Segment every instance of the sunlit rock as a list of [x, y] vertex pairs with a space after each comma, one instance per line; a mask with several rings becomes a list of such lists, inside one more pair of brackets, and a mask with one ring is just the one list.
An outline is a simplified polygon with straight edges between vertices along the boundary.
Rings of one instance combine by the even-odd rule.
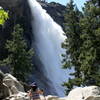
[[67, 98], [67, 100], [100, 100], [100, 87], [94, 86], [91, 86], [87, 87], [83, 87], [85, 88], [80, 87], [76, 88], [71, 91], [70, 92]]
[[18, 93], [18, 91], [24, 92], [24, 88], [17, 79], [10, 74], [5, 74], [4, 82], [11, 90], [12, 94]]

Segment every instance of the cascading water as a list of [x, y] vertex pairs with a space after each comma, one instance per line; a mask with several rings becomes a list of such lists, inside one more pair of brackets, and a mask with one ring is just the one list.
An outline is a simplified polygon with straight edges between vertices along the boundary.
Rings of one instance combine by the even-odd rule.
[[44, 66], [45, 67], [41, 69], [45, 69], [45, 76], [49, 79], [52, 84], [52, 86], [51, 87], [55, 89], [57, 94], [60, 96], [64, 96], [64, 89], [61, 85], [66, 79], [67, 73], [65, 73], [65, 70], [61, 69], [61, 61], [62, 59], [61, 54], [65, 51], [61, 48], [61, 44], [65, 39], [65, 38], [63, 34], [64, 33], [61, 27], [55, 22], [53, 20], [46, 12], [36, 0], [28, 0], [29, 2], [29, 3], [31, 10], [33, 19], [32, 21], [33, 31], [35, 39], [36, 51], [39, 53], [37, 53], [40, 59]]

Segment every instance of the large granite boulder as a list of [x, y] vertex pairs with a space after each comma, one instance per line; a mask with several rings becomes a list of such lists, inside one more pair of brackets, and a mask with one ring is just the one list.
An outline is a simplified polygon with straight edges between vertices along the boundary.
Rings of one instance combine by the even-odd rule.
[[85, 88], [80, 87], [76, 88], [71, 91], [70, 92], [67, 97], [60, 97], [49, 95], [44, 98], [47, 100], [100, 100], [100, 87], [94, 86], [90, 86], [88, 87], [83, 87]]
[[10, 95], [7, 99], [10, 100], [29, 100], [29, 97], [27, 93], [25, 93], [24, 88], [18, 80], [10, 74], [5, 74], [5, 76], [3, 80], [6, 85], [7, 85], [9, 89]]
[[14, 77], [10, 74], [5, 74], [0, 71], [0, 100], [30, 100], [29, 97], [28, 93], [26, 93], [25, 94], [24, 89], [20, 82]]
[[12, 92], [13, 90], [13, 94], [18, 93], [20, 90], [20, 92], [24, 92], [24, 88], [18, 80], [10, 74], [5, 74], [4, 81], [4, 82], [11, 90]]
[[85, 88], [80, 87], [76, 88], [71, 91], [70, 92], [67, 98], [67, 100], [100, 100], [100, 87], [94, 86], [91, 86], [87, 87], [83, 87]]

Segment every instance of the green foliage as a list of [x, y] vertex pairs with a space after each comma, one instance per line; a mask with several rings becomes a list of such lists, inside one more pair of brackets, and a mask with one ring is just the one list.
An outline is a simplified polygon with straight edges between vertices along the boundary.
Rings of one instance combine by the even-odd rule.
[[80, 42], [80, 37], [81, 29], [80, 31], [79, 20], [81, 16], [82, 18], [82, 14], [73, 3], [73, 1], [71, 0], [69, 4], [67, 4], [65, 18], [65, 25], [64, 23], [65, 27], [65, 32], [66, 30], [65, 36], [67, 36], [67, 37], [63, 44], [62, 45], [63, 48], [67, 49], [66, 52], [67, 55], [63, 58], [66, 58], [63, 60], [67, 60], [67, 62], [63, 61], [65, 62], [64, 67], [67, 67], [67, 65], [69, 69], [70, 67], [68, 66], [72, 66], [74, 62], [75, 64], [78, 58], [78, 55], [80, 44], [79, 40]]
[[80, 20], [80, 25], [82, 32], [81, 38], [82, 42], [81, 49], [80, 48], [81, 53], [80, 51], [80, 57], [79, 55], [80, 62], [81, 64], [80, 69], [82, 72], [84, 77], [83, 78], [83, 85], [95, 85], [100, 86], [100, 78], [99, 80], [100, 74], [100, 58], [99, 56], [100, 52], [99, 54], [100, 46], [100, 39], [97, 38], [100, 38], [100, 29], [99, 31], [100, 27], [100, 7], [98, 3], [98, 0], [91, 0], [89, 1], [85, 4], [84, 13], [84, 18]]
[[67, 86], [66, 93], [66, 94], [75, 86], [73, 85], [77, 86], [76, 85], [80, 86], [79, 81], [80, 83], [80, 74], [81, 72], [79, 71], [80, 67], [80, 64], [78, 60], [80, 52], [81, 41], [80, 37], [81, 31], [79, 23], [81, 16], [82, 18], [82, 13], [78, 10], [76, 6], [74, 5], [72, 0], [70, 0], [70, 4], [69, 2], [66, 7], [65, 20], [65, 33], [66, 31], [65, 36], [67, 37], [63, 44], [62, 45], [63, 48], [66, 49], [66, 53], [67, 54], [63, 55], [63, 67], [65, 68], [72, 69], [72, 67], [75, 71], [74, 73], [70, 73], [70, 75], [75, 77], [75, 79], [71, 79], [71, 77], [68, 82], [64, 83], [63, 87], [64, 86]]
[[23, 29], [19, 26], [21, 25], [16, 25], [14, 28], [14, 30], [12, 34], [11, 33], [12, 37], [12, 40], [7, 40], [6, 47], [7, 51], [8, 49], [9, 54], [7, 59], [4, 59], [2, 64], [10, 65], [11, 67], [12, 74], [20, 80], [26, 81], [25, 80], [26, 78], [29, 73], [31, 72], [32, 68], [32, 61], [33, 51], [32, 49], [28, 50], [27, 51], [27, 46], [26, 42], [23, 37]]
[[0, 25], [3, 25], [5, 22], [9, 17], [8, 18], [8, 13], [2, 9], [0, 9]]
[[67, 38], [62, 45], [62, 47], [66, 49], [66, 54], [64, 55], [63, 56], [64, 59], [63, 60], [64, 68], [72, 68], [74, 69], [74, 73], [70, 73], [71, 76], [73, 76], [73, 78], [70, 78], [69, 81], [64, 83], [65, 84], [63, 85], [67, 87], [66, 92], [67, 93], [73, 88], [77, 86], [95, 85], [100, 86], [100, 78], [99, 80], [100, 74], [100, 52], [99, 54], [100, 48], [100, 4], [98, 0], [90, 0], [85, 3], [85, 7], [83, 9], [83, 15], [77, 10], [79, 9], [75, 9], [75, 5], [74, 5], [72, 0], [68, 3], [66, 7], [65, 22], [65, 31], [66, 31], [65, 35]]

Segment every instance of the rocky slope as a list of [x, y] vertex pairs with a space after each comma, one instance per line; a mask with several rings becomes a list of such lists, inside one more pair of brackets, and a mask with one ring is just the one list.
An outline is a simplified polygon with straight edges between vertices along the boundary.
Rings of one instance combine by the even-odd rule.
[[[40, 99], [43, 100], [100, 100], [100, 87], [94, 86], [91, 86], [82, 88], [81, 87], [73, 89], [74, 90], [70, 91], [69, 95], [66, 97], [59, 97], [51, 95], [47, 95], [47, 96], [40, 95]], [[29, 94], [25, 93], [23, 85], [14, 77], [10, 74], [5, 74], [4, 76], [3, 83], [4, 81], [3, 85], [4, 84], [8, 87], [10, 95], [10, 96], [3, 100], [30, 100], [28, 95]], [[0, 91], [0, 93], [1, 95], [2, 91]]]

